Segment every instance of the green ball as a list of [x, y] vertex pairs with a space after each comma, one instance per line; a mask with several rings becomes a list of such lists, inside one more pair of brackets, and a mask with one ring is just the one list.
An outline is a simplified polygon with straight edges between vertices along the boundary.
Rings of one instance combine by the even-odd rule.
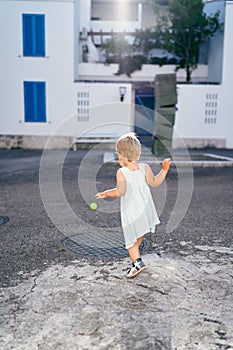
[[96, 210], [97, 208], [97, 204], [94, 202], [93, 201], [90, 205], [90, 209], [92, 210]]

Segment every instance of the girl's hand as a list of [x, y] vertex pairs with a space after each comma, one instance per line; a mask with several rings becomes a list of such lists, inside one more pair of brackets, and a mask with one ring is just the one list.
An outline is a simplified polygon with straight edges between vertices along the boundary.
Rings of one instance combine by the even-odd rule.
[[98, 193], [94, 196], [98, 199], [105, 198], [106, 196], [107, 195], [103, 192], [99, 192], [101, 193]]
[[162, 169], [167, 172], [168, 171], [170, 167], [170, 163], [171, 159], [169, 158], [165, 159], [164, 159], [162, 163]]

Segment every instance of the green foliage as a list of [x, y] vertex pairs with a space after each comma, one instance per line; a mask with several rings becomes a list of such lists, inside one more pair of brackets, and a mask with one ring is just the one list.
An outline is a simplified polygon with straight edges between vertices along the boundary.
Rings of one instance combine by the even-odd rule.
[[149, 64], [153, 64], [161, 66], [166, 65], [175, 65], [179, 64], [179, 62], [177, 58], [169, 58], [165, 56], [163, 57], [153, 57], [149, 60]]
[[221, 27], [219, 20], [219, 12], [216, 12], [213, 16], [208, 16], [203, 12], [204, 5], [202, 0], [169, 0], [169, 14], [168, 18], [161, 18], [158, 26], [157, 27], [158, 41], [162, 48], [166, 48], [167, 50], [180, 58], [180, 62], [178, 68], [186, 68], [186, 80], [190, 82], [192, 70], [197, 67], [199, 47], [218, 31]]
[[164, 6], [168, 5], [169, 1], [167, 0], [156, 0], [156, 3], [159, 5]]
[[[153, 28], [148, 28], [144, 30], [137, 30], [134, 35], [134, 42], [131, 46], [125, 38], [123, 34], [113, 34], [111, 38], [101, 45], [101, 48], [105, 50], [105, 59], [106, 63], [119, 63], [119, 69], [116, 74], [121, 74], [126, 73], [129, 77], [133, 71], [141, 69], [142, 64], [146, 63], [163, 65], [166, 64], [176, 64], [177, 68], [186, 68], [186, 79], [188, 83], [191, 79], [192, 70], [197, 67], [199, 50], [200, 45], [204, 43], [219, 30], [223, 27], [219, 22], [219, 11], [209, 17], [203, 12], [204, 6], [202, 0], [151, 0], [151, 4], [154, 4], [155, 12], [159, 5], [166, 5], [167, 15], [159, 16], [157, 26]], [[164, 50], [174, 55], [174, 58], [162, 57], [158, 57], [148, 58], [150, 50], [158, 48]]]
[[129, 77], [131, 77], [131, 75], [134, 71], [141, 70], [142, 64], [146, 63], [146, 60], [144, 56], [142, 55], [134, 55], [132, 56], [127, 56], [121, 59], [119, 63], [119, 67], [118, 72], [114, 75], [118, 75], [125, 74]]
[[134, 46], [133, 44], [134, 50], [141, 50], [144, 55], [147, 56], [150, 50], [156, 47], [157, 36], [155, 30], [152, 28], [148, 28], [144, 30], [136, 30], [135, 35]]
[[156, 13], [158, 9], [159, 11], [159, 8], [163, 7], [167, 7], [169, 3], [169, 0], [149, 0], [149, 4], [156, 10]]
[[125, 39], [123, 34], [119, 34], [113, 36], [103, 44], [102, 43], [101, 48], [105, 50], [105, 59], [107, 64], [114, 63], [119, 63], [119, 69], [116, 75], [126, 74], [129, 78], [133, 72], [141, 69], [143, 63], [146, 63], [146, 60], [144, 56], [140, 54], [132, 54], [135, 49], [135, 45], [130, 45]]
[[123, 55], [130, 53], [132, 49], [131, 45], [125, 40], [124, 35], [125, 34], [117, 34], [119, 35], [114, 35], [104, 43], [100, 47], [105, 50], [106, 59], [106, 63], [119, 63], [121, 60]]

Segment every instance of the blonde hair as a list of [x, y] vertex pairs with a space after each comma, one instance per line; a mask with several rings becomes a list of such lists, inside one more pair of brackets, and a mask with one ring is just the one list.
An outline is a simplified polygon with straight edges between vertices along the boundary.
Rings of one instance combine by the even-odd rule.
[[118, 140], [116, 144], [116, 149], [119, 154], [129, 162], [134, 161], [139, 159], [141, 154], [141, 144], [137, 137], [135, 133], [131, 132], [121, 136]]

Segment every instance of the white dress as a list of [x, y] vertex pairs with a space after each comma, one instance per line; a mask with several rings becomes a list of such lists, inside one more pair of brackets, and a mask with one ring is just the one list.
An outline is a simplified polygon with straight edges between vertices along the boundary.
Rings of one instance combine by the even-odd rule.
[[159, 217], [158, 217], [153, 200], [149, 186], [146, 181], [145, 172], [145, 164], [139, 164], [139, 169], [132, 171], [126, 167], [122, 166], [121, 170], [126, 180], [126, 192], [121, 198], [121, 221], [125, 239], [125, 243], [126, 249], [132, 247], [138, 238], [149, 232], [154, 232], [156, 225], [160, 223]]

